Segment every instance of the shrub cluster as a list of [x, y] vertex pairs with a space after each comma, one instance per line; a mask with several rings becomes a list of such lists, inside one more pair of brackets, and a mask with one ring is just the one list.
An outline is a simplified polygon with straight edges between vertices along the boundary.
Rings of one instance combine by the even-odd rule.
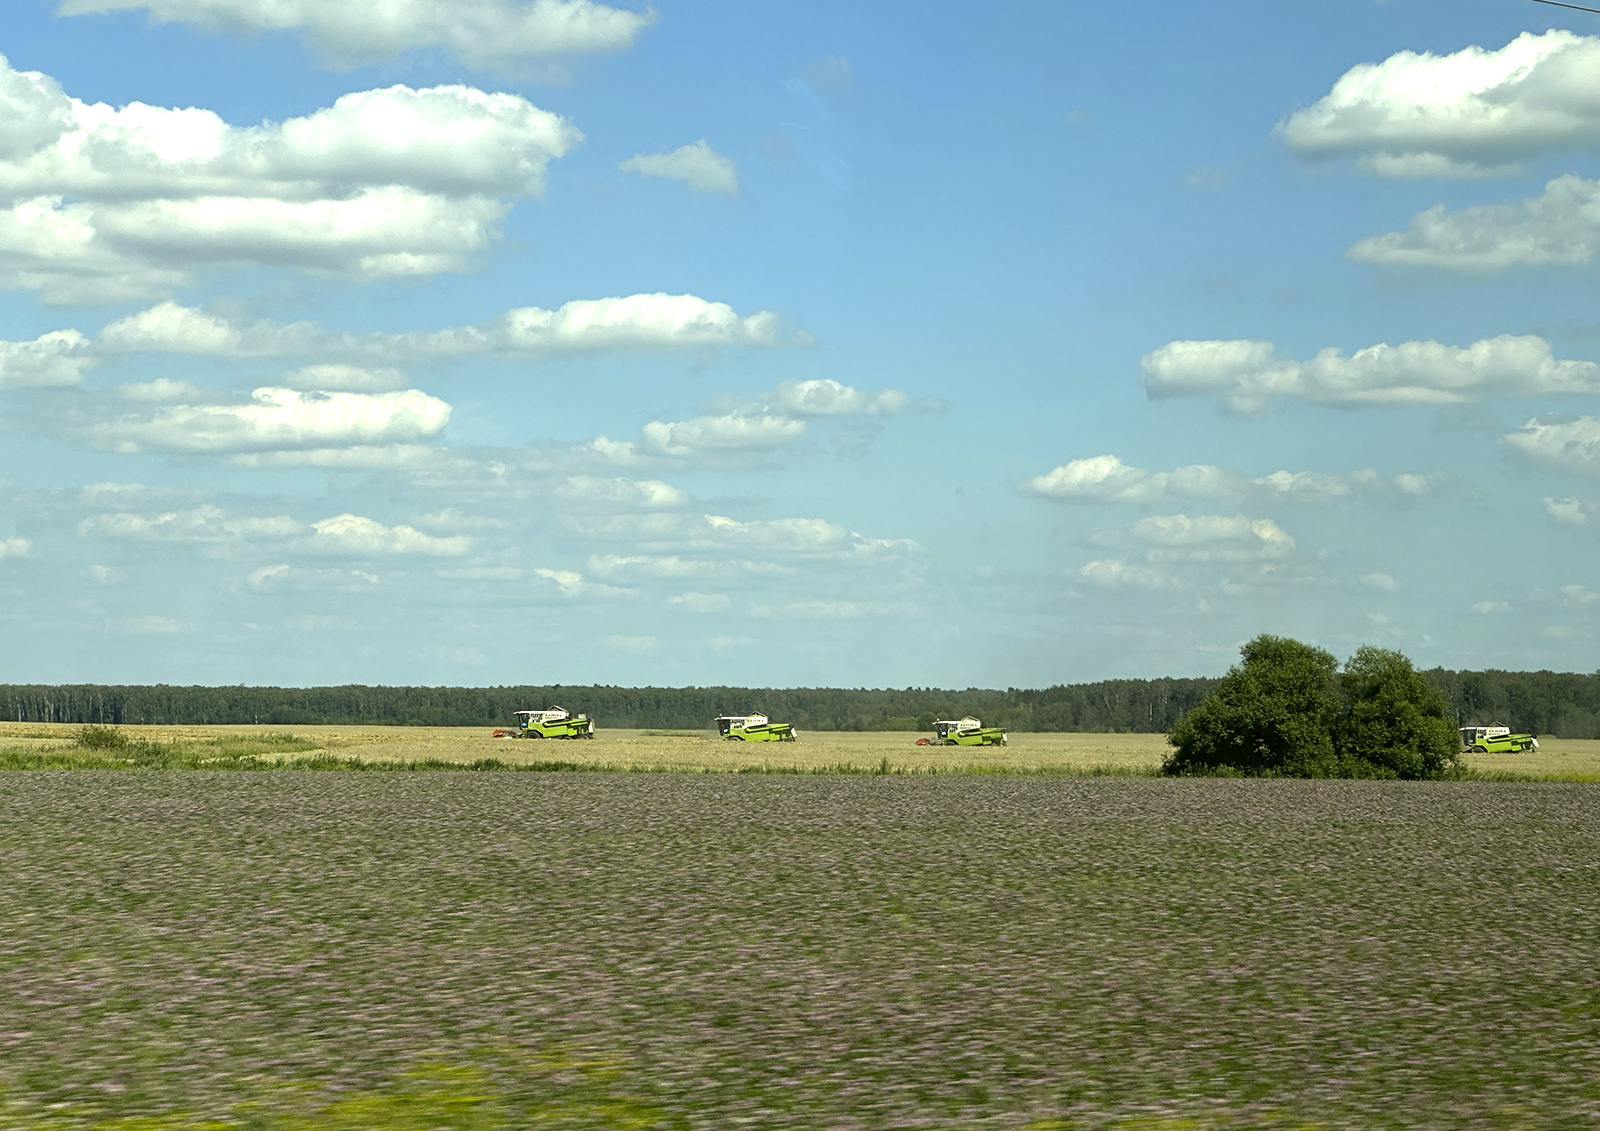
[[1263, 634], [1241, 648], [1242, 662], [1230, 670], [1213, 693], [1181, 717], [1168, 734], [1174, 750], [1163, 767], [1168, 774], [1235, 774], [1253, 776], [1431, 779], [1460, 773], [1459, 736], [1450, 706], [1444, 695], [1400, 653], [1368, 646], [1357, 649], [1341, 670], [1332, 653], [1291, 639]]

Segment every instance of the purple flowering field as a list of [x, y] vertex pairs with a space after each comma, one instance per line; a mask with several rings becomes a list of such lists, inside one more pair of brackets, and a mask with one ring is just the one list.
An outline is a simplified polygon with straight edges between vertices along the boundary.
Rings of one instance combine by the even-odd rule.
[[1600, 1126], [1600, 786], [1551, 783], [1409, 783], [948, 776], [45, 771], [0, 774], [0, 1128], [587, 1128], [1139, 1128], [1576, 1128]]

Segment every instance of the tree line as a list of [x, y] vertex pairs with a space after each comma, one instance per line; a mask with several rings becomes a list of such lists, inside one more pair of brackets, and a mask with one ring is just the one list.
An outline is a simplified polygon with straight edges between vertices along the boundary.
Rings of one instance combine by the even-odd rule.
[[[309, 688], [224, 686], [0, 685], [0, 719], [22, 722], [129, 724], [184, 724], [505, 726], [517, 710], [561, 706], [588, 714], [602, 727], [699, 730], [709, 728], [715, 716], [759, 711], [804, 730], [931, 730], [934, 719], [975, 715], [987, 724], [1019, 732], [1166, 732], [1221, 684], [1214, 678], [1162, 678], [1059, 685], [1041, 689], [891, 689], [687, 687], [673, 688], [596, 686], [392, 687], [353, 685]], [[1600, 738], [1600, 674], [1486, 671], [1461, 672], [1436, 669], [1422, 674], [1443, 693], [1460, 725], [1501, 722], [1515, 730], [1571, 738]]]

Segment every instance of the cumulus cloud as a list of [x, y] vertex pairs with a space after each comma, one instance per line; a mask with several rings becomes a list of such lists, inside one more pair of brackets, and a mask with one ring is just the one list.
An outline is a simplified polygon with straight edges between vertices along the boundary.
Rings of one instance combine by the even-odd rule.
[[1256, 341], [1174, 341], [1143, 357], [1144, 385], [1149, 397], [1212, 396], [1230, 413], [1261, 416], [1281, 400], [1296, 400], [1340, 408], [1456, 405], [1476, 402], [1486, 397], [1600, 393], [1600, 367], [1593, 362], [1554, 359], [1548, 342], [1536, 336], [1503, 335], [1456, 348], [1428, 340], [1370, 346], [1348, 355], [1331, 346], [1304, 362], [1279, 357], [1271, 343]]
[[387, 526], [372, 519], [347, 512], [311, 524], [311, 535], [292, 544], [294, 548], [308, 553], [360, 557], [387, 555], [455, 556], [469, 552], [472, 540], [465, 536], [433, 537], [406, 525]]
[[566, 502], [630, 509], [654, 510], [679, 508], [688, 504], [691, 496], [685, 491], [659, 480], [635, 480], [619, 477], [569, 476], [557, 484], [551, 492], [553, 496]]
[[1542, 499], [1542, 504], [1547, 514], [1557, 525], [1569, 527], [1580, 527], [1587, 524], [1589, 515], [1594, 508], [1590, 503], [1582, 499], [1574, 497], [1557, 498], [1547, 496]]
[[691, 613], [712, 614], [724, 612], [731, 607], [731, 598], [725, 594], [688, 591], [667, 598], [665, 604]]
[[306, 529], [303, 524], [288, 515], [264, 516], [231, 515], [218, 506], [207, 504], [195, 508], [162, 512], [152, 515], [124, 512], [101, 514], [84, 519], [78, 526], [78, 533], [83, 536], [98, 535], [115, 538], [143, 541], [203, 543], [217, 544], [260, 540], [281, 540], [299, 535]]
[[638, 441], [614, 441], [603, 435], [591, 443], [590, 450], [608, 461], [624, 464], [652, 460], [712, 463], [739, 462], [790, 446], [805, 436], [807, 419], [895, 414], [910, 409], [937, 410], [943, 402], [913, 401], [904, 392], [890, 389], [871, 394], [831, 379], [784, 382], [753, 402], [724, 398], [728, 410], [679, 422], [654, 421], [645, 425]]
[[1360, 576], [1360, 581], [1368, 587], [1386, 592], [1397, 592], [1401, 587], [1400, 583], [1388, 573], [1375, 572]]
[[0, 341], [0, 389], [7, 389], [77, 385], [95, 360], [88, 352], [88, 339], [78, 331], [70, 329], [45, 333], [32, 341]]
[[1529, 420], [1524, 426], [1503, 436], [1501, 442], [1512, 451], [1554, 470], [1589, 475], [1600, 474], [1600, 419], [1590, 416], [1583, 416], [1573, 420]]
[[375, 369], [343, 364], [321, 364], [303, 367], [285, 375], [280, 382], [283, 387], [305, 391], [371, 393], [383, 393], [404, 390], [408, 383], [406, 376], [395, 368], [381, 368]]
[[1103, 588], [1133, 588], [1156, 589], [1168, 587], [1173, 584], [1173, 580], [1161, 572], [1142, 565], [1132, 564], [1120, 559], [1101, 559], [1088, 562], [1078, 570], [1078, 576], [1085, 582]]
[[241, 323], [168, 301], [108, 324], [94, 342], [102, 353], [164, 352], [219, 357], [282, 357], [311, 356], [356, 365], [420, 363], [476, 356], [527, 358], [629, 350], [702, 349], [723, 346], [772, 346], [781, 344], [778, 315], [766, 310], [741, 317], [730, 305], [693, 296], [656, 293], [571, 301], [554, 310], [533, 307], [515, 308], [482, 324], [431, 331], [358, 335], [332, 332], [309, 320], [283, 325], [263, 320]]
[[700, 570], [712, 571], [733, 565], [751, 572], [776, 572], [783, 564], [804, 562], [869, 563], [900, 559], [917, 554], [921, 547], [910, 539], [873, 539], [823, 519], [801, 518], [744, 521], [713, 514], [659, 513], [621, 515], [585, 525], [586, 533], [597, 539], [614, 539], [629, 542], [635, 554], [590, 559], [597, 572], [616, 572], [629, 566], [642, 568], [658, 576], [688, 576]]
[[858, 390], [833, 379], [813, 379], [783, 382], [760, 398], [760, 407], [768, 412], [795, 417], [823, 417], [857, 415], [892, 415], [914, 408], [928, 409], [940, 407], [941, 402], [921, 401], [914, 403], [902, 390], [886, 389], [876, 393]]
[[151, 415], [130, 414], [88, 424], [81, 434], [97, 446], [120, 452], [162, 451], [185, 454], [222, 454], [284, 450], [322, 450], [408, 443], [437, 435], [449, 420], [450, 405], [418, 390], [379, 394], [306, 392], [269, 386], [255, 390], [249, 403], [230, 405], [174, 405], [161, 408]]
[[1567, 174], [1548, 182], [1541, 196], [1514, 202], [1470, 207], [1451, 212], [1440, 204], [1413, 217], [1405, 232], [1393, 232], [1359, 241], [1346, 252], [1351, 259], [1376, 265], [1442, 268], [1469, 274], [1485, 274], [1516, 267], [1541, 266], [1571, 267], [1592, 265], [1600, 248], [1600, 182]]
[[1338, 80], [1327, 96], [1281, 123], [1280, 132], [1289, 149], [1311, 159], [1351, 154], [1367, 171], [1386, 176], [1487, 176], [1519, 172], [1520, 161], [1541, 153], [1564, 150], [1600, 150], [1600, 89], [1593, 78], [1600, 68], [1600, 40], [1553, 29], [1541, 35], [1524, 33], [1498, 51], [1471, 46], [1449, 55], [1401, 51], [1380, 63], [1355, 66]]
[[1311, 471], [1277, 471], [1254, 479], [1239, 472], [1211, 465], [1192, 465], [1168, 471], [1154, 472], [1131, 466], [1112, 454], [1076, 459], [1022, 483], [1024, 493], [1061, 501], [1087, 503], [1149, 503], [1185, 499], [1241, 500], [1248, 498], [1297, 502], [1322, 502], [1361, 496], [1417, 497], [1432, 494], [1447, 480], [1443, 473], [1406, 473], [1384, 478], [1371, 468], [1340, 475]]
[[13, 286], [38, 290], [49, 301], [108, 301], [139, 297], [191, 281], [200, 268], [264, 265], [356, 277], [413, 275], [463, 269], [495, 236], [512, 197], [542, 192], [546, 164], [569, 150], [582, 136], [569, 122], [516, 96], [451, 85], [418, 90], [402, 86], [351, 93], [307, 116], [246, 127], [232, 127], [209, 109], [165, 109], [135, 102], [119, 108], [70, 98], [49, 75], [16, 71], [0, 56], [0, 99], [8, 122], [0, 153], [0, 265]]
[[123, 0], [62, 0], [59, 10], [63, 16], [143, 9], [154, 23], [186, 23], [208, 31], [250, 35], [278, 31], [299, 31], [318, 55], [339, 66], [353, 66], [387, 60], [413, 48], [442, 48], [473, 68], [512, 69], [560, 55], [618, 51], [630, 47], [638, 33], [655, 22], [652, 11], [635, 12], [585, 0], [387, 0], [377, 13], [368, 0]]
[[1146, 547], [1146, 558], [1151, 561], [1245, 561], [1286, 557], [1296, 547], [1293, 538], [1272, 520], [1242, 516], [1187, 515], [1150, 515], [1121, 530], [1101, 537], [1101, 541], [1111, 544], [1132, 544]]
[[295, 593], [309, 591], [364, 592], [380, 584], [379, 576], [369, 571], [358, 569], [310, 569], [283, 563], [276, 563], [252, 571], [237, 583], [236, 588], [258, 593]]
[[33, 543], [28, 539], [20, 537], [13, 537], [5, 539], [0, 539], [0, 560], [30, 556], [33, 549]]
[[713, 194], [736, 195], [739, 189], [737, 166], [732, 160], [715, 152], [704, 138], [668, 153], [649, 155], [639, 154], [620, 163], [619, 169], [644, 176], [672, 179], [684, 182], [694, 191]]

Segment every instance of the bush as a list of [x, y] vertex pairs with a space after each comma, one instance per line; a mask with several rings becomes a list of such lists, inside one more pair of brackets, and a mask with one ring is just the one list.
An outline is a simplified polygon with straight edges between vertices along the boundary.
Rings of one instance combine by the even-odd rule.
[[1243, 646], [1242, 663], [1231, 670], [1214, 692], [1179, 719], [1168, 736], [1175, 749], [1162, 768], [1168, 774], [1429, 779], [1459, 773], [1459, 738], [1448, 701], [1401, 653], [1370, 647], [1359, 648], [1339, 675], [1335, 658], [1326, 651], [1289, 639], [1264, 634]]
[[1335, 745], [1343, 761], [1359, 776], [1423, 779], [1443, 777], [1459, 768], [1460, 737], [1447, 698], [1399, 652], [1364, 646], [1349, 658], [1339, 683], [1346, 704], [1335, 729]]
[[1329, 652], [1286, 638], [1262, 634], [1241, 648], [1242, 663], [1231, 670], [1213, 693], [1179, 719], [1168, 736], [1175, 749], [1163, 767], [1168, 774], [1211, 773], [1226, 769], [1245, 774], [1311, 777], [1337, 776], [1337, 761], [1331, 730], [1342, 706], [1337, 687], [1337, 661]]
[[129, 740], [121, 730], [113, 726], [93, 725], [85, 725], [80, 728], [75, 740], [75, 745], [81, 748], [95, 750], [123, 750], [129, 745]]

